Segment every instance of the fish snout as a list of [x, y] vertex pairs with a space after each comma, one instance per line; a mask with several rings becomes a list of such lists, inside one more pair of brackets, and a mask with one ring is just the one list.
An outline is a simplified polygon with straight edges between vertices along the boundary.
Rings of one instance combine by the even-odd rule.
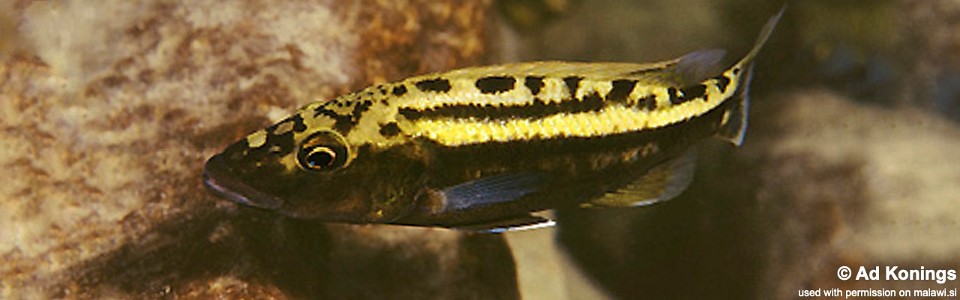
[[278, 197], [264, 193], [252, 187], [243, 180], [237, 176], [222, 154], [217, 154], [209, 159], [206, 163], [204, 169], [204, 185], [219, 196], [228, 200], [245, 205], [272, 210], [278, 210], [283, 206], [284, 201]]

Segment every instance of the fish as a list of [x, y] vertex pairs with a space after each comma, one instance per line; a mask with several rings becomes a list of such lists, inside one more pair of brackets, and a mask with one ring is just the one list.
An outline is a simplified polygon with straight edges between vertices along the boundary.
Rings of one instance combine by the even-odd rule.
[[276, 124], [251, 133], [210, 158], [204, 166], [204, 183], [214, 194], [235, 202], [292, 217], [342, 223], [439, 227], [486, 232], [499, 232], [546, 227], [557, 223], [544, 213], [556, 208], [639, 207], [668, 200], [681, 194], [692, 182], [698, 142], [717, 137], [739, 147], [746, 132], [753, 62], [783, 14], [782, 8], [763, 28], [753, 47], [742, 59], [726, 69], [720, 64], [724, 50], [697, 51], [672, 60], [650, 63], [527, 62], [469, 68], [417, 76], [391, 83], [379, 84], [329, 100], [307, 104]]

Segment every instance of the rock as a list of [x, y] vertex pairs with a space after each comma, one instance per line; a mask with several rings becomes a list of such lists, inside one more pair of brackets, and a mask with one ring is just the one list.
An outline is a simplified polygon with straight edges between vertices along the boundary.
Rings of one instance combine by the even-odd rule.
[[954, 149], [960, 148], [960, 128], [943, 117], [931, 112], [908, 108], [882, 108], [857, 104], [828, 90], [810, 89], [787, 94], [779, 103], [781, 113], [775, 121], [768, 120], [759, 125], [773, 127], [778, 136], [768, 136], [759, 141], [764, 149], [756, 148], [748, 154], [763, 157], [757, 196], [758, 205], [766, 215], [767, 257], [770, 263], [765, 277], [775, 283], [768, 292], [781, 298], [794, 297], [800, 288], [889, 289], [915, 289], [955, 287], [955, 282], [942, 285], [930, 280], [884, 281], [840, 280], [836, 274], [838, 267], [849, 266], [855, 273], [861, 265], [867, 268], [897, 266], [903, 269], [953, 269], [960, 261], [960, 241], [955, 234], [960, 227], [955, 221], [960, 216], [955, 201], [960, 195], [960, 187], [952, 183], [960, 180], [960, 171], [951, 162], [960, 158]]
[[0, 139], [4, 140], [0, 160], [9, 175], [0, 190], [0, 297], [112, 298], [213, 297], [244, 298], [363, 298], [386, 295], [401, 298], [512, 298], [518, 296], [512, 258], [503, 238], [495, 235], [472, 235], [441, 229], [332, 225], [288, 219], [230, 203], [207, 192], [200, 181], [204, 160], [238, 138], [284, 116], [302, 104], [331, 97], [375, 83], [416, 74], [465, 66], [486, 60], [488, 2], [432, 1], [389, 2], [365, 1], [329, 3], [247, 1], [227, 6], [214, 1], [113, 1], [86, 3], [65, 1], [3, 3], [0, 73]]
[[[957, 71], [955, 22], [956, 3], [945, 1], [895, 1], [863, 2], [807, 1], [790, 4], [776, 32], [758, 58], [753, 80], [750, 128], [744, 146], [736, 149], [715, 142], [704, 145], [693, 186], [677, 199], [633, 210], [575, 210], [559, 212], [558, 240], [572, 260], [599, 288], [615, 298], [693, 298], [770, 299], [796, 298], [800, 289], [821, 288], [954, 289], [957, 282], [838, 280], [839, 267], [899, 266], [903, 269], [955, 269], [960, 259], [956, 204], [960, 169], [955, 167], [958, 132], [956, 117]], [[530, 50], [523, 59], [559, 59], [637, 61], [675, 57], [692, 50], [724, 46], [731, 56], [748, 47], [763, 21], [782, 4], [751, 1], [697, 2], [681, 6], [653, 1], [640, 4], [611, 0], [586, 3], [573, 14], [517, 48]]]

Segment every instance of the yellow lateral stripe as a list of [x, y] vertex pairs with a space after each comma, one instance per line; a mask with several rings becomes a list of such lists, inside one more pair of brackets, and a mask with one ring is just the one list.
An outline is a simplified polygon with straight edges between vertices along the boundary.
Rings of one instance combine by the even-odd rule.
[[559, 114], [533, 119], [516, 119], [492, 122], [481, 120], [459, 119], [429, 119], [416, 121], [413, 126], [415, 131], [410, 135], [426, 137], [446, 146], [454, 146], [493, 142], [501, 142], [529, 140], [536, 138], [544, 139], [562, 137], [592, 137], [631, 132], [657, 128], [684, 121], [703, 114], [718, 106], [722, 101], [731, 96], [737, 87], [737, 82], [732, 82], [727, 89], [727, 93], [721, 94], [712, 81], [708, 80], [707, 103], [699, 99], [649, 112], [645, 110], [626, 107], [619, 105], [609, 106], [599, 111], [570, 114]]

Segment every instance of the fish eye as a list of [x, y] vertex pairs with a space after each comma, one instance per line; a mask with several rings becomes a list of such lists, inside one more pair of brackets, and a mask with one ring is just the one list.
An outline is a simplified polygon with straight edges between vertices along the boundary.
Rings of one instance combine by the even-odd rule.
[[321, 146], [316, 146], [308, 150], [308, 153], [304, 159], [306, 166], [312, 169], [318, 169], [322, 170], [331, 168], [336, 157], [336, 153], [331, 149], [327, 147]]
[[313, 134], [304, 140], [301, 144], [297, 159], [300, 167], [306, 170], [322, 172], [330, 172], [341, 168], [347, 165], [348, 152], [342, 137], [337, 133], [329, 131], [322, 131]]

